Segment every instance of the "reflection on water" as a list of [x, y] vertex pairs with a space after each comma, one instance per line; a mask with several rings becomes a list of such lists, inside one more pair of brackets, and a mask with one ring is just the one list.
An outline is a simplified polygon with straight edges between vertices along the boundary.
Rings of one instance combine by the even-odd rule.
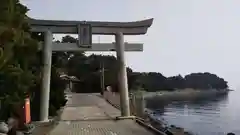
[[192, 131], [200, 135], [223, 135], [229, 132], [233, 132], [240, 135], [240, 114], [237, 113], [240, 111], [240, 102], [239, 95], [240, 97], [240, 92], [234, 91], [235, 92], [230, 92], [228, 96], [221, 96], [216, 99], [212, 100], [204, 100], [180, 102], [174, 102], [170, 104], [164, 106], [160, 106], [155, 110], [160, 117], [162, 117], [170, 123], [179, 126], [183, 127], [189, 131]]

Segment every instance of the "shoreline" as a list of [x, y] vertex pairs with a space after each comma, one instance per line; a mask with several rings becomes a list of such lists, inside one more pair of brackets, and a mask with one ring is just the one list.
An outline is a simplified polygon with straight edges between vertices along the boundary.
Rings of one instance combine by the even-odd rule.
[[[197, 99], [200, 97], [202, 98], [209, 97], [213, 98], [219, 95], [225, 95], [230, 91], [228, 90], [200, 90], [186, 89], [184, 90], [167, 91], [155, 92], [149, 92], [149, 93], [141, 91], [135, 92], [133, 92], [129, 94], [131, 111], [132, 114], [138, 117], [143, 118], [144, 122], [148, 124], [162, 132], [164, 131], [168, 132], [170, 129], [174, 134], [181, 135], [193, 135], [195, 134], [190, 131], [184, 131], [184, 128], [178, 126], [172, 125], [160, 118], [156, 116], [153, 108], [155, 108], [159, 107], [162, 103], [164, 104], [169, 102], [178, 101], [183, 101], [191, 99]], [[120, 96], [118, 93], [106, 91], [103, 97], [111, 104], [115, 106], [120, 107]], [[154, 104], [151, 109], [151, 104], [149, 107], [149, 103]]]
[[169, 133], [181, 135], [194, 135], [194, 133], [189, 132], [191, 131], [186, 131], [184, 128], [170, 124], [162, 118], [160, 119], [159, 117], [155, 116], [155, 112], [149, 109], [145, 108], [145, 117], [146, 117], [145, 119], [147, 123], [148, 123], [155, 128], [160, 131], [164, 133]]
[[155, 115], [154, 108], [156, 108], [169, 103], [172, 102], [178, 101], [179, 102], [183, 101], [196, 100], [207, 98], [214, 99], [219, 96], [224, 96], [228, 94], [228, 92], [233, 91], [233, 90], [226, 89], [220, 90], [202, 90], [184, 89], [186, 90], [167, 91], [158, 92], [150, 93], [144, 93], [145, 101], [146, 105], [145, 108], [145, 112], [144, 112], [147, 116], [152, 122], [150, 122], [152, 126], [160, 130], [162, 130], [164, 129], [162, 125], [167, 125], [167, 126], [171, 131], [171, 127], [173, 127], [177, 128], [179, 132], [185, 135], [193, 135], [195, 134], [191, 131], [185, 131], [184, 128], [169, 124], [169, 123], [162, 118], [160, 116], [160, 118]]
[[164, 91], [152, 92], [144, 92], [144, 97], [147, 98], [152, 98], [158, 96], [168, 96], [177, 94], [176, 95], [176, 96], [180, 96], [180, 94], [189, 94], [187, 95], [193, 94], [210, 93], [214, 93], [219, 94], [217, 93], [222, 94], [227, 93], [231, 91], [235, 91], [234, 90], [228, 89], [220, 89], [222, 90], [211, 89], [207, 90], [195, 89], [187, 88], [189, 89], [179, 89], [171, 91], [163, 90]]
[[146, 104], [146, 108], [156, 108], [161, 105], [163, 105], [176, 101], [180, 102], [183, 101], [191, 101], [205, 99], [214, 99], [220, 96], [226, 96], [231, 91], [227, 89], [219, 90], [201, 90], [185, 89], [185, 90], [167, 91], [152, 93], [144, 93], [144, 97]]

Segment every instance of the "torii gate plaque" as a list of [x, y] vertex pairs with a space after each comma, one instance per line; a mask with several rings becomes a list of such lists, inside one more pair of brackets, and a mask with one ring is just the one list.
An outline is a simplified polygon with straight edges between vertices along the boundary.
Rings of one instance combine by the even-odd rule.
[[[44, 63], [41, 93], [40, 120], [43, 121], [48, 121], [49, 96], [50, 92], [50, 83], [51, 67], [51, 63], [52, 51], [107, 51], [112, 51], [116, 50], [117, 54], [117, 59], [119, 66], [118, 75], [118, 79], [120, 94], [121, 112], [121, 116], [126, 117], [130, 117], [130, 112], [128, 92], [127, 76], [124, 51], [143, 51], [143, 44], [133, 43], [135, 44], [124, 43], [124, 35], [139, 35], [146, 34], [148, 28], [152, 25], [153, 19], [144, 20], [140, 21], [132, 22], [111, 22], [89, 21], [69, 21], [47, 20], [42, 20], [30, 19], [31, 31], [36, 32], [45, 32], [45, 37], [43, 47], [43, 51], [44, 55], [43, 62]], [[53, 33], [70, 34], [79, 34], [79, 40], [77, 44], [67, 43], [52, 43]], [[92, 34], [107, 35], [115, 35], [115, 43], [109, 44], [110, 43], [96, 44], [92, 44]]]

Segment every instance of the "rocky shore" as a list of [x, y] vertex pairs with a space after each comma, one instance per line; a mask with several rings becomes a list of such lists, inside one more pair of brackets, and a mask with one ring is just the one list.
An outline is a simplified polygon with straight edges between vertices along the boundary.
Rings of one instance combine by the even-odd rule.
[[150, 124], [150, 125], [158, 130], [164, 134], [169, 135], [193, 135], [195, 134], [188, 132], [190, 131], [185, 131], [184, 128], [178, 127], [177, 126], [168, 124], [164, 119], [160, 119], [159, 117], [156, 117], [154, 111], [148, 110], [150, 109], [145, 109], [145, 118], [144, 118], [146, 123]]

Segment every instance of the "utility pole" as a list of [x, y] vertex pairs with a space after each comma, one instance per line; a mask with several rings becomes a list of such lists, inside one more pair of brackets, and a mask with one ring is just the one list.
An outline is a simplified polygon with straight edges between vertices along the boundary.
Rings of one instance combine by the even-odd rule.
[[100, 64], [100, 68], [101, 68], [100, 72], [101, 74], [100, 78], [101, 88], [101, 94], [103, 94], [105, 89], [105, 79], [104, 75], [105, 73], [104, 62], [101, 61]]
[[[100, 91], [101, 95], [103, 95], [105, 86], [104, 79], [104, 71], [105, 73], [104, 68], [104, 64], [102, 60], [100, 60], [100, 79], [101, 89], [101, 93]], [[98, 36], [98, 43], [100, 43], [100, 36]]]

